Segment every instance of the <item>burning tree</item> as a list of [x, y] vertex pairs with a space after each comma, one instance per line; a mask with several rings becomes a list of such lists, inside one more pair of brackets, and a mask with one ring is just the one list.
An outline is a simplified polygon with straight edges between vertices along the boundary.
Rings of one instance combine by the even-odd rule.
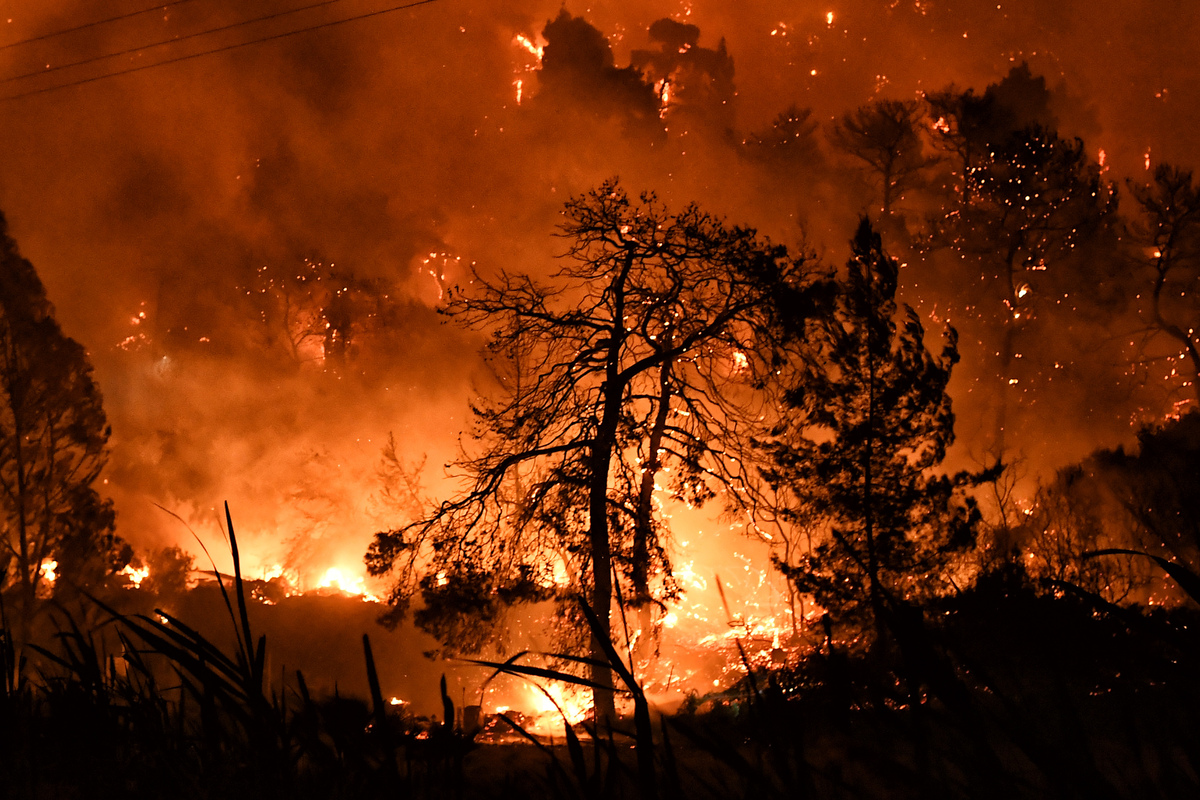
[[402, 312], [386, 281], [378, 278], [365, 278], [316, 258], [304, 258], [301, 264], [273, 269], [263, 266], [257, 269], [252, 284], [242, 291], [249, 297], [260, 323], [267, 347], [283, 349], [295, 363], [316, 361], [334, 369], [343, 365], [355, 356], [365, 340], [390, 326]]
[[[456, 462], [466, 480], [464, 491], [415, 523], [377, 534], [366, 558], [372, 574], [397, 577], [389, 599], [401, 612], [417, 593], [423, 598], [420, 622], [438, 631], [440, 621], [459, 622], [465, 614], [495, 620], [511, 603], [582, 594], [600, 621], [589, 648], [593, 660], [606, 662], [601, 639], [609, 629], [611, 608], [622, 579], [628, 580], [635, 603], [661, 602], [675, 595], [655, 477], [670, 468], [669, 494], [688, 503], [704, 503], [721, 487], [740, 487], [745, 477], [737, 449], [754, 415], [752, 385], [761, 366], [755, 354], [772, 299], [806, 302], [805, 263], [760, 240], [751, 229], [729, 227], [692, 206], [671, 215], [650, 194], [632, 201], [614, 180], [567, 203], [561, 234], [571, 241], [564, 265], [545, 286], [524, 275], [476, 276], [469, 293], [455, 293], [446, 311], [468, 326], [491, 329], [486, 354], [498, 373], [496, 392], [476, 405], [475, 449]], [[612, 671], [598, 663], [591, 668], [598, 719], [613, 718]]]
[[779, 517], [798, 531], [785, 542], [788, 551], [776, 561], [798, 590], [841, 619], [862, 622], [878, 617], [888, 598], [911, 599], [936, 591], [948, 581], [947, 568], [954, 554], [972, 546], [979, 516], [973, 502], [956, 491], [970, 476], [933, 475], [953, 440], [954, 418], [946, 386], [958, 356], [954, 329], [947, 328], [941, 354], [934, 355], [925, 348], [923, 327], [911, 307], [897, 324], [898, 263], [883, 252], [880, 238], [864, 218], [852, 243], [852, 254], [832, 315], [815, 318], [813, 338], [823, 344], [816, 359], [792, 359], [781, 421], [760, 445], [769, 463], [763, 474], [776, 493]]
[[53, 591], [56, 573], [81, 580], [89, 564], [95, 564], [115, 546], [113, 504], [100, 498], [93, 485], [105, 463], [110, 431], [85, 349], [79, 343], [63, 334], [33, 266], [20, 255], [0, 216], [0, 525], [3, 531], [3, 549], [0, 553], [0, 587], [16, 616], [18, 640], [26, 640], [40, 599]]
[[1185, 383], [1200, 403], [1200, 341], [1197, 337], [1200, 318], [1194, 287], [1200, 276], [1200, 187], [1194, 183], [1192, 173], [1166, 164], [1156, 167], [1153, 182], [1144, 186], [1130, 182], [1130, 189], [1142, 212], [1142, 219], [1133, 226], [1136, 240], [1145, 249], [1138, 261], [1149, 266], [1150, 292], [1144, 294], [1149, 306], [1146, 310], [1148, 338], [1166, 338], [1174, 350], [1168, 357], [1172, 363], [1186, 359], [1186, 365], [1182, 370], [1171, 369], [1171, 377], [1182, 371]]
[[1035, 126], [1006, 133], [1001, 140], [986, 141], [987, 152], [977, 154], [965, 177], [967, 203], [949, 210], [935, 224], [931, 244], [952, 251], [964, 265], [977, 270], [977, 281], [961, 284], [969, 287], [960, 304], [981, 319], [983, 326], [998, 334], [999, 342], [987, 342], [998, 358], [998, 378], [995, 423], [991, 450], [998, 460], [1005, 452], [1005, 433], [1012, 389], [1020, 380], [1013, 375], [1016, 360], [1022, 356], [1017, 339], [1036, 317], [1040, 304], [1063, 299], [1058, 287], [1084, 288], [1097, 280], [1095, 273], [1077, 281], [1055, 273], [1076, 258], [1086, 245], [1099, 246], [1100, 233], [1111, 219], [1116, 205], [1111, 188], [1101, 180], [1098, 167], [1087, 158], [1081, 140], [1063, 140], [1051, 129]]
[[924, 99], [932, 120], [932, 142], [950, 162], [959, 202], [963, 206], [969, 205], [973, 199], [974, 175], [994, 157], [993, 147], [1008, 140], [1022, 130], [1035, 127], [1053, 129], [1057, 127], [1057, 120], [1051, 111], [1052, 93], [1048, 90], [1044, 77], [1033, 75], [1025, 62], [1013, 68], [999, 83], [990, 84], [980, 96], [971, 89], [962, 91], [952, 85], [939, 92], [926, 93]]

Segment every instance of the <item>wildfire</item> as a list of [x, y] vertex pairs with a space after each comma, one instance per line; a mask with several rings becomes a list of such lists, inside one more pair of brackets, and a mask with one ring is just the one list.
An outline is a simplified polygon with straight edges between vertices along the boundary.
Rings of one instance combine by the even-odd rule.
[[534, 61], [515, 67], [516, 76], [513, 82], [516, 103], [520, 106], [525, 96], [525, 79], [522, 74], [536, 71], [541, 65], [545, 44], [539, 37], [536, 42], [520, 33], [514, 37], [514, 44], [527, 54], [533, 56]]
[[542, 688], [527, 686], [527, 703], [521, 704], [531, 710], [533, 718], [528, 728], [533, 734], [550, 735], [562, 734], [565, 724], [575, 725], [585, 720], [592, 708], [590, 691], [579, 687], [551, 684]]
[[[120, 349], [128, 351], [136, 350], [148, 344], [150, 340], [147, 334], [142, 330], [137, 330], [115, 345]], [[134, 314], [130, 316], [129, 321], [130, 326], [136, 329], [141, 327], [144, 323], [148, 321], [147, 313], [145, 309], [146, 302], [142, 300], [140, 310]]]
[[123, 575], [127, 577], [131, 586], [136, 587], [140, 587], [142, 583], [149, 575], [150, 571], [148, 567], [135, 568], [132, 564], [128, 564], [116, 574]]
[[[437, 289], [437, 298], [439, 302], [444, 299], [447, 275], [446, 274], [447, 268], [451, 266], [456, 267], [461, 263], [461, 257], [456, 257], [449, 253], [430, 252], [427, 258], [422, 259], [422, 271], [430, 276], [433, 280]], [[520, 102], [521, 91], [518, 85], [518, 102]]]
[[533, 56], [540, 62], [543, 57], [544, 49], [544, 45], [540, 45], [531, 40], [527, 37], [521, 34], [517, 34], [515, 38], [515, 42]]
[[657, 83], [655, 88], [659, 96], [660, 103], [659, 118], [665, 118], [667, 114], [671, 101], [671, 83], [668, 78], [664, 78]]
[[266, 581], [270, 581], [281, 577], [287, 579], [287, 575], [283, 566], [279, 564], [272, 564], [264, 569], [262, 580]]
[[360, 575], [352, 575], [338, 567], [331, 567], [326, 571], [316, 587], [318, 589], [333, 589], [354, 596], [358, 596], [365, 602], [380, 603], [381, 599], [368, 591], [365, 585], [365, 579]]

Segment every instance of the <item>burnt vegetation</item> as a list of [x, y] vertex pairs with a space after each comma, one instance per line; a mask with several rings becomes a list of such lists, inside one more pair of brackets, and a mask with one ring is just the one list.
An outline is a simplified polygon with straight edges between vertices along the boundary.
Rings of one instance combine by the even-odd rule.
[[[951, 87], [918, 100], [877, 100], [820, 126], [808, 109], [789, 105], [766, 130], [725, 141], [752, 170], [850, 189], [862, 203], [843, 267], [687, 205], [675, 210], [612, 179], [567, 201], [557, 233], [563, 256], [547, 277], [474, 268], [439, 308], [449, 322], [483, 338], [486, 369], [455, 469], [461, 490], [432, 499], [394, 436], [385, 448], [380, 505], [395, 523], [376, 533], [365, 562], [388, 586], [388, 623], [412, 619], [450, 654], [489, 673], [591, 691], [594, 712], [553, 739], [532, 732], [518, 713], [496, 713], [439, 689], [440, 714], [423, 718], [388, 700], [368, 635], [360, 656], [368, 697], [310, 689], [303, 670], [281, 669], [253, 622], [255, 603], [280, 599], [277, 586], [243, 576], [232, 515], [224, 513], [234, 572], [207, 571], [206, 589], [227, 612], [220, 636], [171, 611], [196, 571], [181, 550], [137, 554], [116, 535], [112, 505], [98, 492], [110, 433], [85, 348], [61, 332], [37, 275], [0, 226], [0, 780], [6, 797], [639, 797], [997, 797], [1126, 798], [1191, 796], [1200, 791], [1200, 619], [1200, 415], [1190, 412], [1200, 381], [1194, 285], [1200, 269], [1200, 197], [1191, 172], [1168, 164], [1129, 184], [1126, 204], [1080, 140], [1059, 135], [1046, 83], [1021, 66], [980, 94]], [[764, 654], [735, 643], [739, 680], [668, 710], [653, 707], [643, 669], [680, 594], [670, 505], [717, 511], [766, 543], [789, 592], [791, 630]], [[633, 67], [618, 68], [605, 36], [566, 12], [546, 27], [543, 88], [531, 116], [583, 87], [601, 97], [592, 117], [621, 117], [628, 133], [661, 145], [663, 95], [695, 115], [732, 97], [732, 62], [723, 44], [706, 50], [694, 25], [657, 23]], [[408, 308], [383, 278], [362, 277], [312, 258], [296, 269], [258, 270], [237, 289], [256, 328], [248, 337], [280, 373], [319, 358], [340, 380], [397, 341]], [[1024, 503], [1016, 497], [1022, 425], [1058, 387], [1093, 369], [1155, 399], [1135, 448], [1106, 448], [1041, 480]], [[953, 372], [969, 363], [988, 416], [966, 445], [975, 464], [954, 470]], [[554, 645], [548, 653], [507, 652], [511, 619], [531, 606], [547, 612]], [[946, 284], [940, 318], [903, 285], [916, 272]], [[1099, 317], [1129, 321], [1116, 339], [1095, 336]]]

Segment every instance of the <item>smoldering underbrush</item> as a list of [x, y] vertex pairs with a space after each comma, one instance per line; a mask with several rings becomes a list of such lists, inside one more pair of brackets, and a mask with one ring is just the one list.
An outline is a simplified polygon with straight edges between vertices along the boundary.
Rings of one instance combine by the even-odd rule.
[[[440, 714], [423, 717], [387, 700], [369, 635], [342, 657], [358, 661], [366, 692], [311, 691], [302, 671], [273, 668], [267, 640], [252, 624], [253, 586], [242, 578], [233, 536], [234, 576], [217, 584], [231, 635], [211, 639], [168, 611], [121, 611], [93, 596], [86, 614], [58, 612], [56, 634], [42, 645], [19, 648], [7, 627], [0, 638], [4, 683], [0, 704], [0, 762], [8, 797], [449, 797], [652, 798], [765, 797], [1174, 797], [1194, 794], [1200, 783], [1200, 698], [1193, 679], [1200, 646], [1195, 608], [1119, 606], [1075, 584], [1030, 576], [1018, 558], [994, 567], [968, 589], [921, 608], [889, 597], [872, 631], [856, 632], [831, 624], [806, 644], [797, 642], [764, 665], [742, 650], [742, 679], [728, 689], [690, 698], [671, 714], [652, 709], [626, 657], [611, 640], [604, 650], [634, 711], [606, 730], [586, 720], [553, 737], [533, 732], [518, 713], [492, 714], [454, 701], [440, 680]], [[538, 681], [587, 687], [589, 681], [562, 667], [540, 666], [524, 655], [478, 668]], [[1155, 558], [1192, 601], [1200, 599], [1200, 576], [1175, 562]]]

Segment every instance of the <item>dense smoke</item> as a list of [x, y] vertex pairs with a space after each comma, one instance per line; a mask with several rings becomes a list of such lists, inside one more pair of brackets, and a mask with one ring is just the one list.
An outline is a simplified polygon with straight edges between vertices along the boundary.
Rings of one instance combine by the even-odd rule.
[[[0, 201], [14, 236], [40, 272], [65, 330], [89, 348], [113, 425], [112, 457], [102, 490], [117, 499], [120, 535], [144, 548], [176, 543], [196, 549], [179, 521], [155, 507], [170, 509], [211, 542], [220, 500], [241, 520], [253, 570], [278, 564], [311, 584], [332, 566], [361, 575], [361, 556], [373, 530], [395, 523], [403, 509], [381, 491], [380, 451], [393, 433], [402, 467], [415, 468], [424, 458], [423, 491], [434, 497], [450, 487], [440, 469], [468, 422], [470, 394], [488, 382], [475, 359], [477, 340], [448, 325], [434, 313], [446, 287], [464, 279], [467, 265], [545, 274], [564, 245], [552, 236], [563, 200], [617, 174], [631, 191], [653, 190], [674, 206], [695, 202], [791, 246], [807, 245], [837, 264], [858, 214], [868, 209], [871, 189], [822, 142], [787, 170], [768, 168], [754, 158], [772, 122], [792, 108], [812, 108], [811, 121], [824, 131], [834, 117], [876, 98], [910, 99], [950, 85], [982, 91], [1025, 61], [1050, 91], [1038, 120], [1037, 97], [1008, 99], [1032, 119], [1085, 139], [1091, 160], [1103, 150], [1109, 179], [1142, 175], [1162, 159], [1189, 164], [1200, 146], [1200, 76], [1190, 62], [1200, 15], [1169, 4], [838, 0], [825, 5], [658, 2], [598, 6], [444, 1], [155, 68], [5, 101]], [[1019, 437], [1029, 474], [1048, 471], [1131, 435], [1131, 425], [1169, 410], [1169, 403], [1123, 382], [1120, 349], [1104, 350], [1109, 317], [1127, 312], [1120, 298], [1099, 298], [1086, 315], [1044, 333], [1062, 341], [1050, 361], [1068, 366], [1021, 419]], [[193, 0], [113, 24], [0, 50], [5, 76], [37, 71], [298, 7], [282, 0]], [[380, 2], [346, 2], [1, 85], [7, 97], [388, 7]], [[3, 42], [19, 41], [138, 8], [134, 2], [46, 2], [8, 10]], [[990, 366], [965, 336], [954, 386], [962, 463], [984, 459], [978, 433], [987, 425], [972, 393]], [[902, 277], [903, 293], [935, 322], [945, 320], [945, 264], [916, 265]]]

